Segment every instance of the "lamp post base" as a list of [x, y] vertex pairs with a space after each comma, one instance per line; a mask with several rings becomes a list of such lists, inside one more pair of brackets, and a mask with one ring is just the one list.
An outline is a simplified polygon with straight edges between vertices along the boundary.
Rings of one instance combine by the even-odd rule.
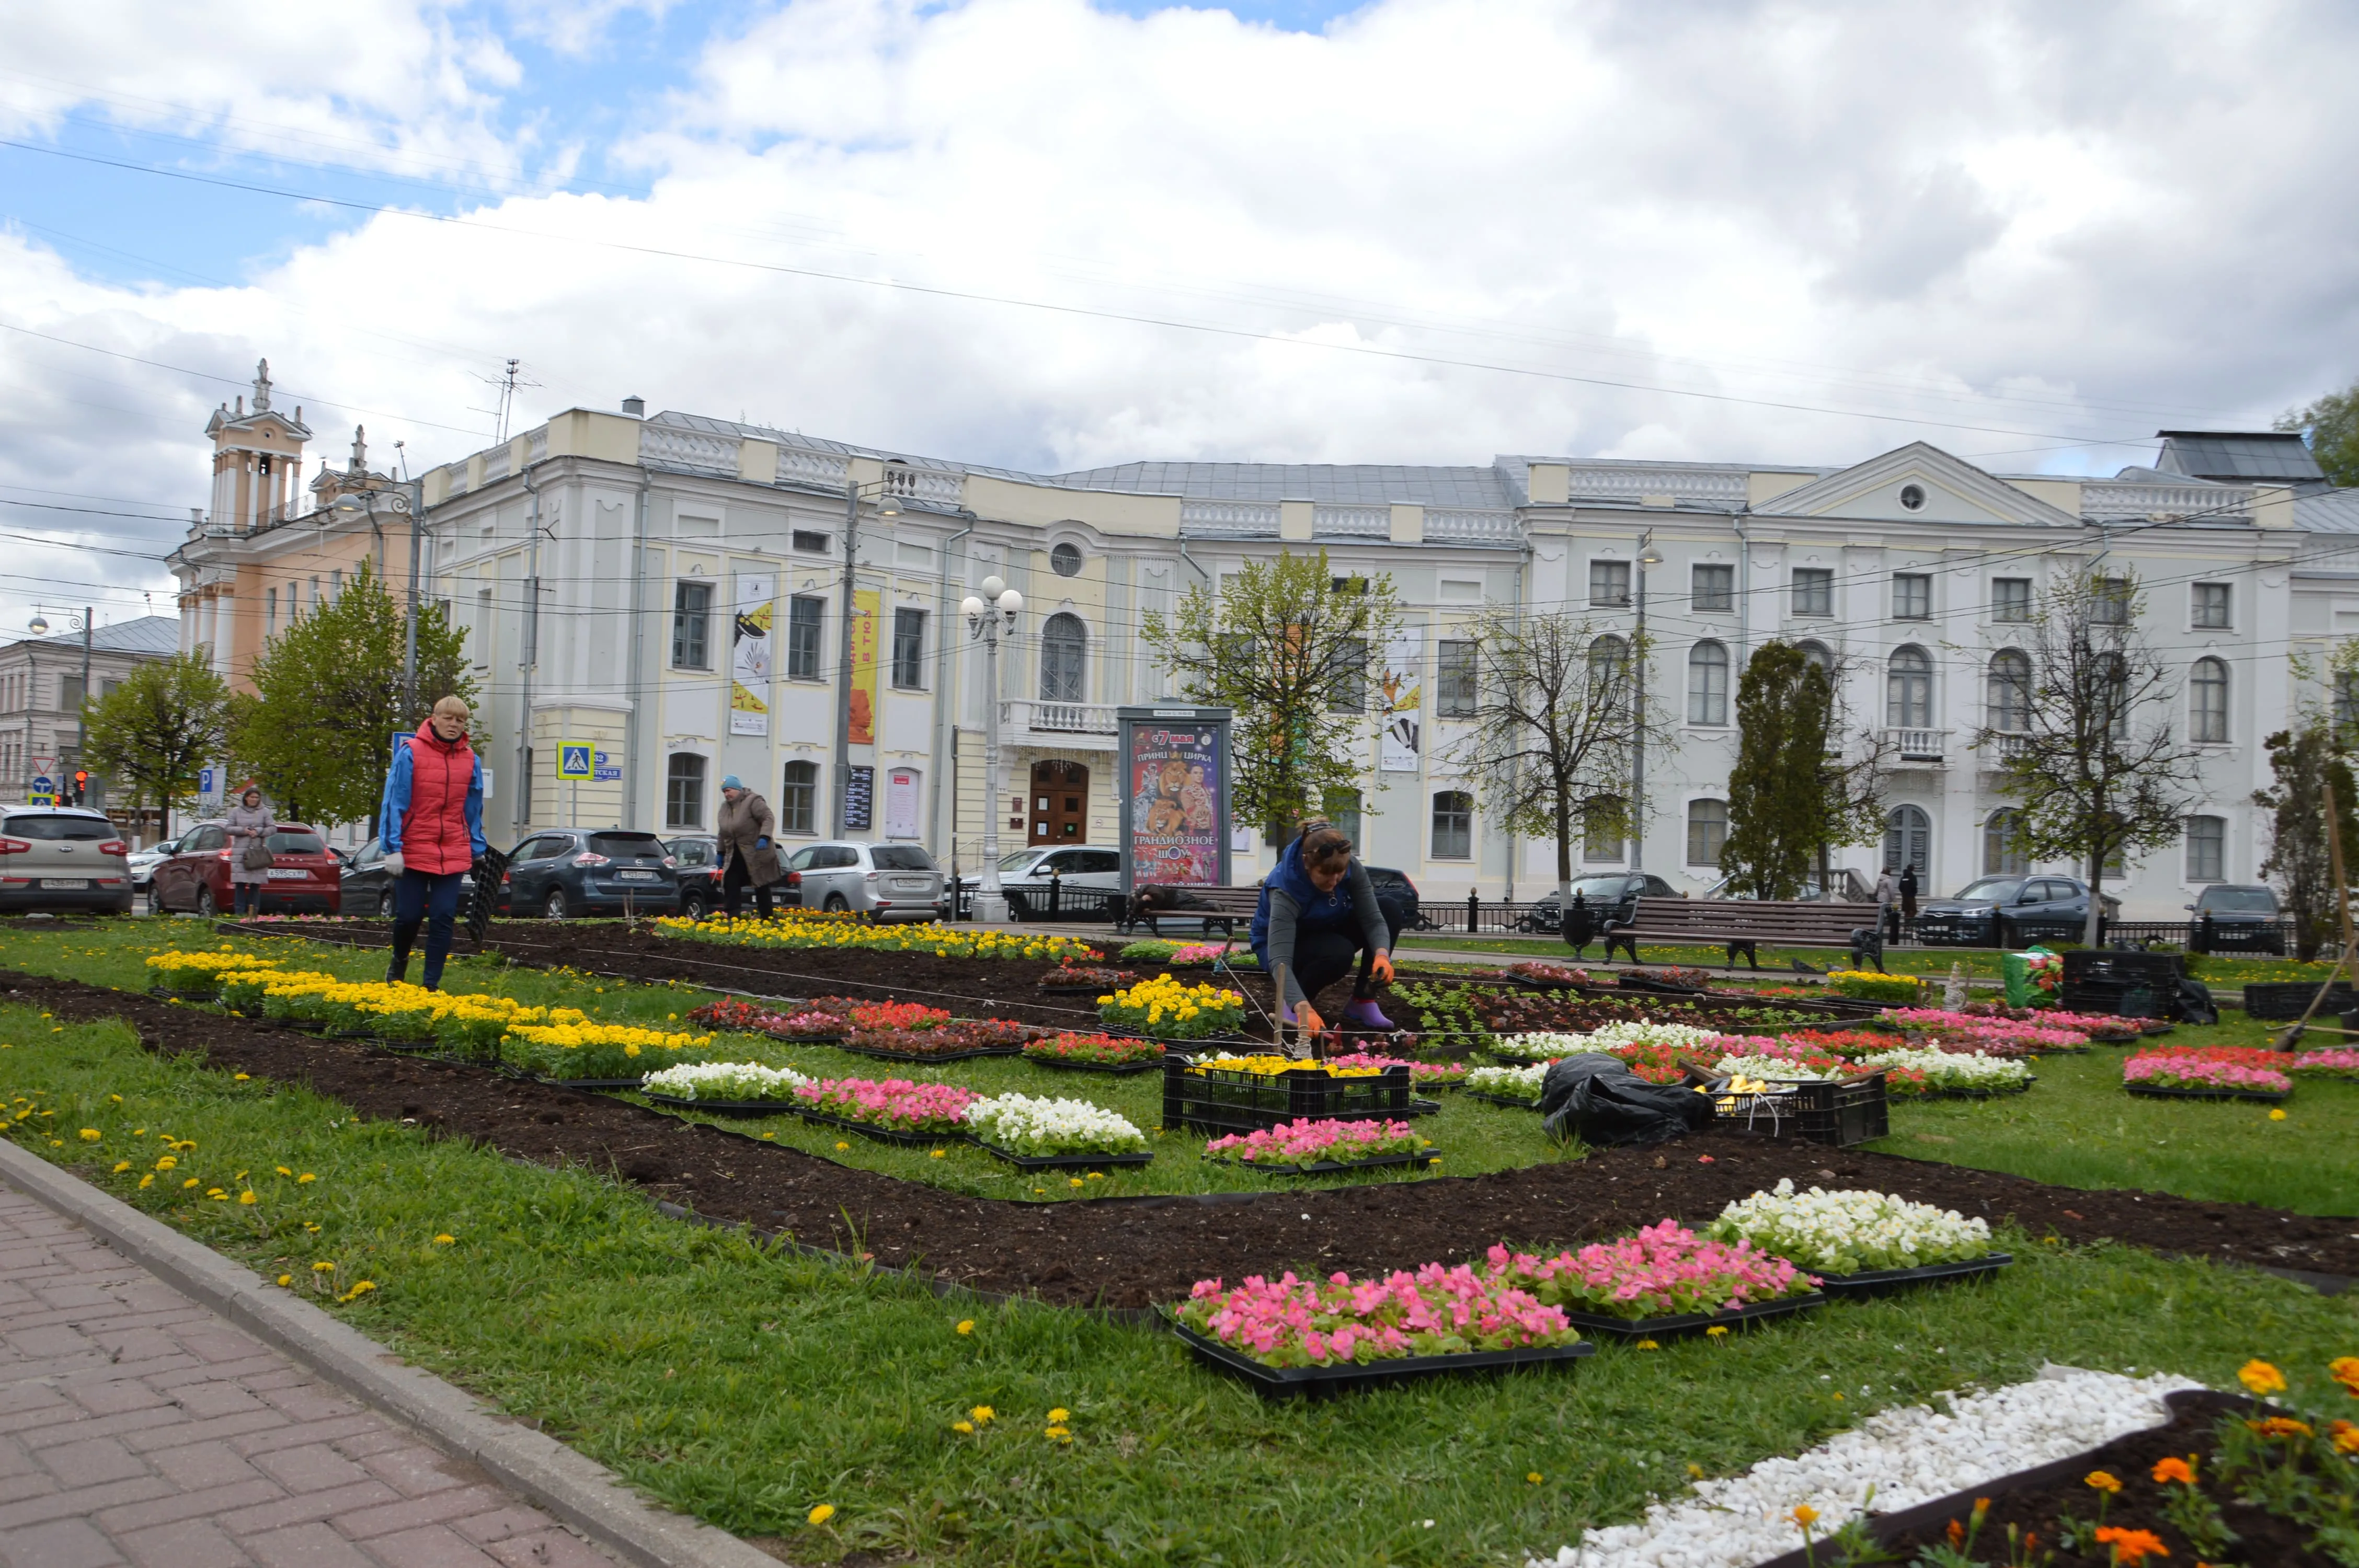
[[971, 918], [977, 923], [1005, 924], [1009, 918], [1009, 906], [1004, 894], [996, 891], [980, 890], [970, 898]]

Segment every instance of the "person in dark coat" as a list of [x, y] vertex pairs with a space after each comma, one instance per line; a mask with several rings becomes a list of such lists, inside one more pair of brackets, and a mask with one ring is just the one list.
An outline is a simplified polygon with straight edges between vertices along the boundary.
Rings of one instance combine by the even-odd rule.
[[1596, 918], [1587, 903], [1584, 892], [1576, 890], [1562, 916], [1561, 934], [1567, 944], [1574, 949], [1577, 957], [1584, 956], [1587, 944], [1597, 936]]
[[757, 917], [766, 920], [772, 917], [772, 887], [784, 875], [774, 840], [775, 822], [773, 812], [762, 796], [747, 788], [737, 775], [731, 774], [722, 782], [723, 805], [716, 826], [717, 849], [723, 866], [723, 891], [727, 917], [733, 922], [738, 917], [744, 889], [753, 887]]
[[1917, 914], [1919, 886], [1914, 865], [1903, 867], [1897, 884], [1903, 923], [1913, 922]]
[[1315, 1035], [1326, 1026], [1310, 1000], [1351, 970], [1356, 956], [1359, 974], [1343, 1018], [1362, 1028], [1389, 1033], [1395, 1027], [1373, 1000], [1373, 980], [1391, 983], [1395, 974], [1389, 955], [1406, 911], [1382, 902], [1347, 835], [1321, 821], [1307, 825], [1263, 882], [1250, 933], [1250, 945], [1266, 974], [1287, 969], [1285, 994], [1279, 998], [1281, 1018]]
[[[396, 906], [387, 982], [404, 980], [411, 947], [422, 924], [427, 934], [422, 987], [437, 989], [451, 945], [462, 880], [487, 849], [482, 824], [483, 769], [467, 739], [471, 710], [455, 694], [438, 700], [429, 719], [394, 752], [380, 806], [378, 833], [386, 852], [383, 867], [395, 881]], [[495, 898], [496, 891], [479, 877], [475, 892], [478, 899]]]

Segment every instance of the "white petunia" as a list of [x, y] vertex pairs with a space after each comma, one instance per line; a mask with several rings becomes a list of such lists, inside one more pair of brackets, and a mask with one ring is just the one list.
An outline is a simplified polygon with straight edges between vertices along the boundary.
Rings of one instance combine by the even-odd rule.
[[1745, 1238], [1815, 1273], [1843, 1274], [1964, 1260], [1985, 1256], [1992, 1249], [1986, 1220], [1867, 1190], [1828, 1191], [1815, 1186], [1799, 1194], [1789, 1178], [1772, 1190], [1728, 1204], [1709, 1229], [1723, 1239]]
[[1147, 1150], [1146, 1135], [1126, 1118], [1085, 1100], [1010, 1094], [973, 1102], [965, 1110], [965, 1121], [976, 1136], [995, 1145], [1027, 1156], [1131, 1153]]
[[1864, 1057], [1858, 1064], [1862, 1069], [1907, 1068], [1924, 1073], [1930, 1087], [1937, 1088], [2003, 1089], [2018, 1087], [2030, 1081], [2030, 1068], [2021, 1061], [1982, 1054], [1935, 1050], [1897, 1049]]
[[756, 1063], [706, 1063], [677, 1065], [646, 1076], [642, 1090], [692, 1101], [723, 1103], [788, 1102], [795, 1087], [811, 1081], [808, 1076], [789, 1069], [769, 1067]]
[[1463, 1087], [1472, 1091], [1537, 1102], [1540, 1097], [1542, 1085], [1549, 1065], [1544, 1062], [1525, 1067], [1477, 1067], [1469, 1071]]

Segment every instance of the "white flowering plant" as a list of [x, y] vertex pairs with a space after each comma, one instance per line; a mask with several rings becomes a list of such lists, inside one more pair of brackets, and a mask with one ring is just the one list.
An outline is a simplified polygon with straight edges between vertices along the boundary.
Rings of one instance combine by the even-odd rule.
[[1604, 1025], [1590, 1033], [1531, 1033], [1498, 1037], [1485, 1048], [1495, 1056], [1519, 1062], [1544, 1062], [1582, 1053], [1626, 1054], [1632, 1047], [1657, 1047], [1682, 1051], [1703, 1051], [1730, 1048], [1741, 1043], [1738, 1038], [1695, 1026], [1677, 1023], [1627, 1021]]
[[2029, 1067], [2021, 1061], [1987, 1055], [1930, 1049], [1897, 1049], [1858, 1058], [1858, 1066], [1868, 1071], [1897, 1069], [1923, 1075], [1927, 1090], [2010, 1090], [2028, 1085], [2032, 1076]]
[[1709, 1228], [1712, 1235], [1726, 1240], [1744, 1239], [1815, 1272], [1838, 1275], [1972, 1260], [1991, 1251], [1990, 1228], [1986, 1220], [1867, 1190], [1828, 1191], [1815, 1186], [1799, 1193], [1788, 1178], [1772, 1189], [1727, 1205]]
[[973, 1102], [964, 1111], [967, 1127], [975, 1137], [1000, 1149], [1027, 1157], [1139, 1153], [1148, 1149], [1145, 1133], [1126, 1118], [1085, 1100], [1010, 1094]]
[[1722, 1057], [1713, 1068], [1717, 1076], [1782, 1081], [1836, 1081], [1858, 1076], [1859, 1070], [1848, 1064], [1833, 1059], [1817, 1060], [1760, 1054], [1732, 1054]]
[[690, 1101], [724, 1104], [777, 1101], [784, 1105], [791, 1102], [795, 1088], [810, 1081], [808, 1076], [792, 1070], [744, 1062], [714, 1062], [680, 1065], [645, 1076], [642, 1090]]
[[1541, 1087], [1549, 1064], [1543, 1062], [1529, 1066], [1518, 1067], [1480, 1067], [1470, 1070], [1466, 1076], [1464, 1087], [1469, 1091], [1536, 1103], [1541, 1098]]
[[1485, 1048], [1491, 1054], [1505, 1060], [1527, 1064], [1535, 1063], [1545, 1064], [1565, 1056], [1603, 1048], [1591, 1044], [1588, 1037], [1578, 1033], [1527, 1033], [1496, 1037]]

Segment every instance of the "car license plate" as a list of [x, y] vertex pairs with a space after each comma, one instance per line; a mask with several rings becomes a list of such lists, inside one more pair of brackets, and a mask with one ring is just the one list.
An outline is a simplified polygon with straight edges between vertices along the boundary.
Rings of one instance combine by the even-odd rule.
[[653, 881], [658, 880], [658, 873], [649, 871], [620, 871], [619, 876], [625, 880]]
[[270, 868], [267, 872], [268, 880], [282, 881], [307, 880], [310, 874], [308, 871], [299, 868]]
[[890, 884], [893, 891], [899, 892], [922, 892], [929, 891], [929, 885], [924, 879], [906, 878], [898, 878], [892, 881]]
[[87, 879], [52, 878], [42, 878], [39, 884], [42, 889], [61, 891], [88, 890], [91, 884]]

